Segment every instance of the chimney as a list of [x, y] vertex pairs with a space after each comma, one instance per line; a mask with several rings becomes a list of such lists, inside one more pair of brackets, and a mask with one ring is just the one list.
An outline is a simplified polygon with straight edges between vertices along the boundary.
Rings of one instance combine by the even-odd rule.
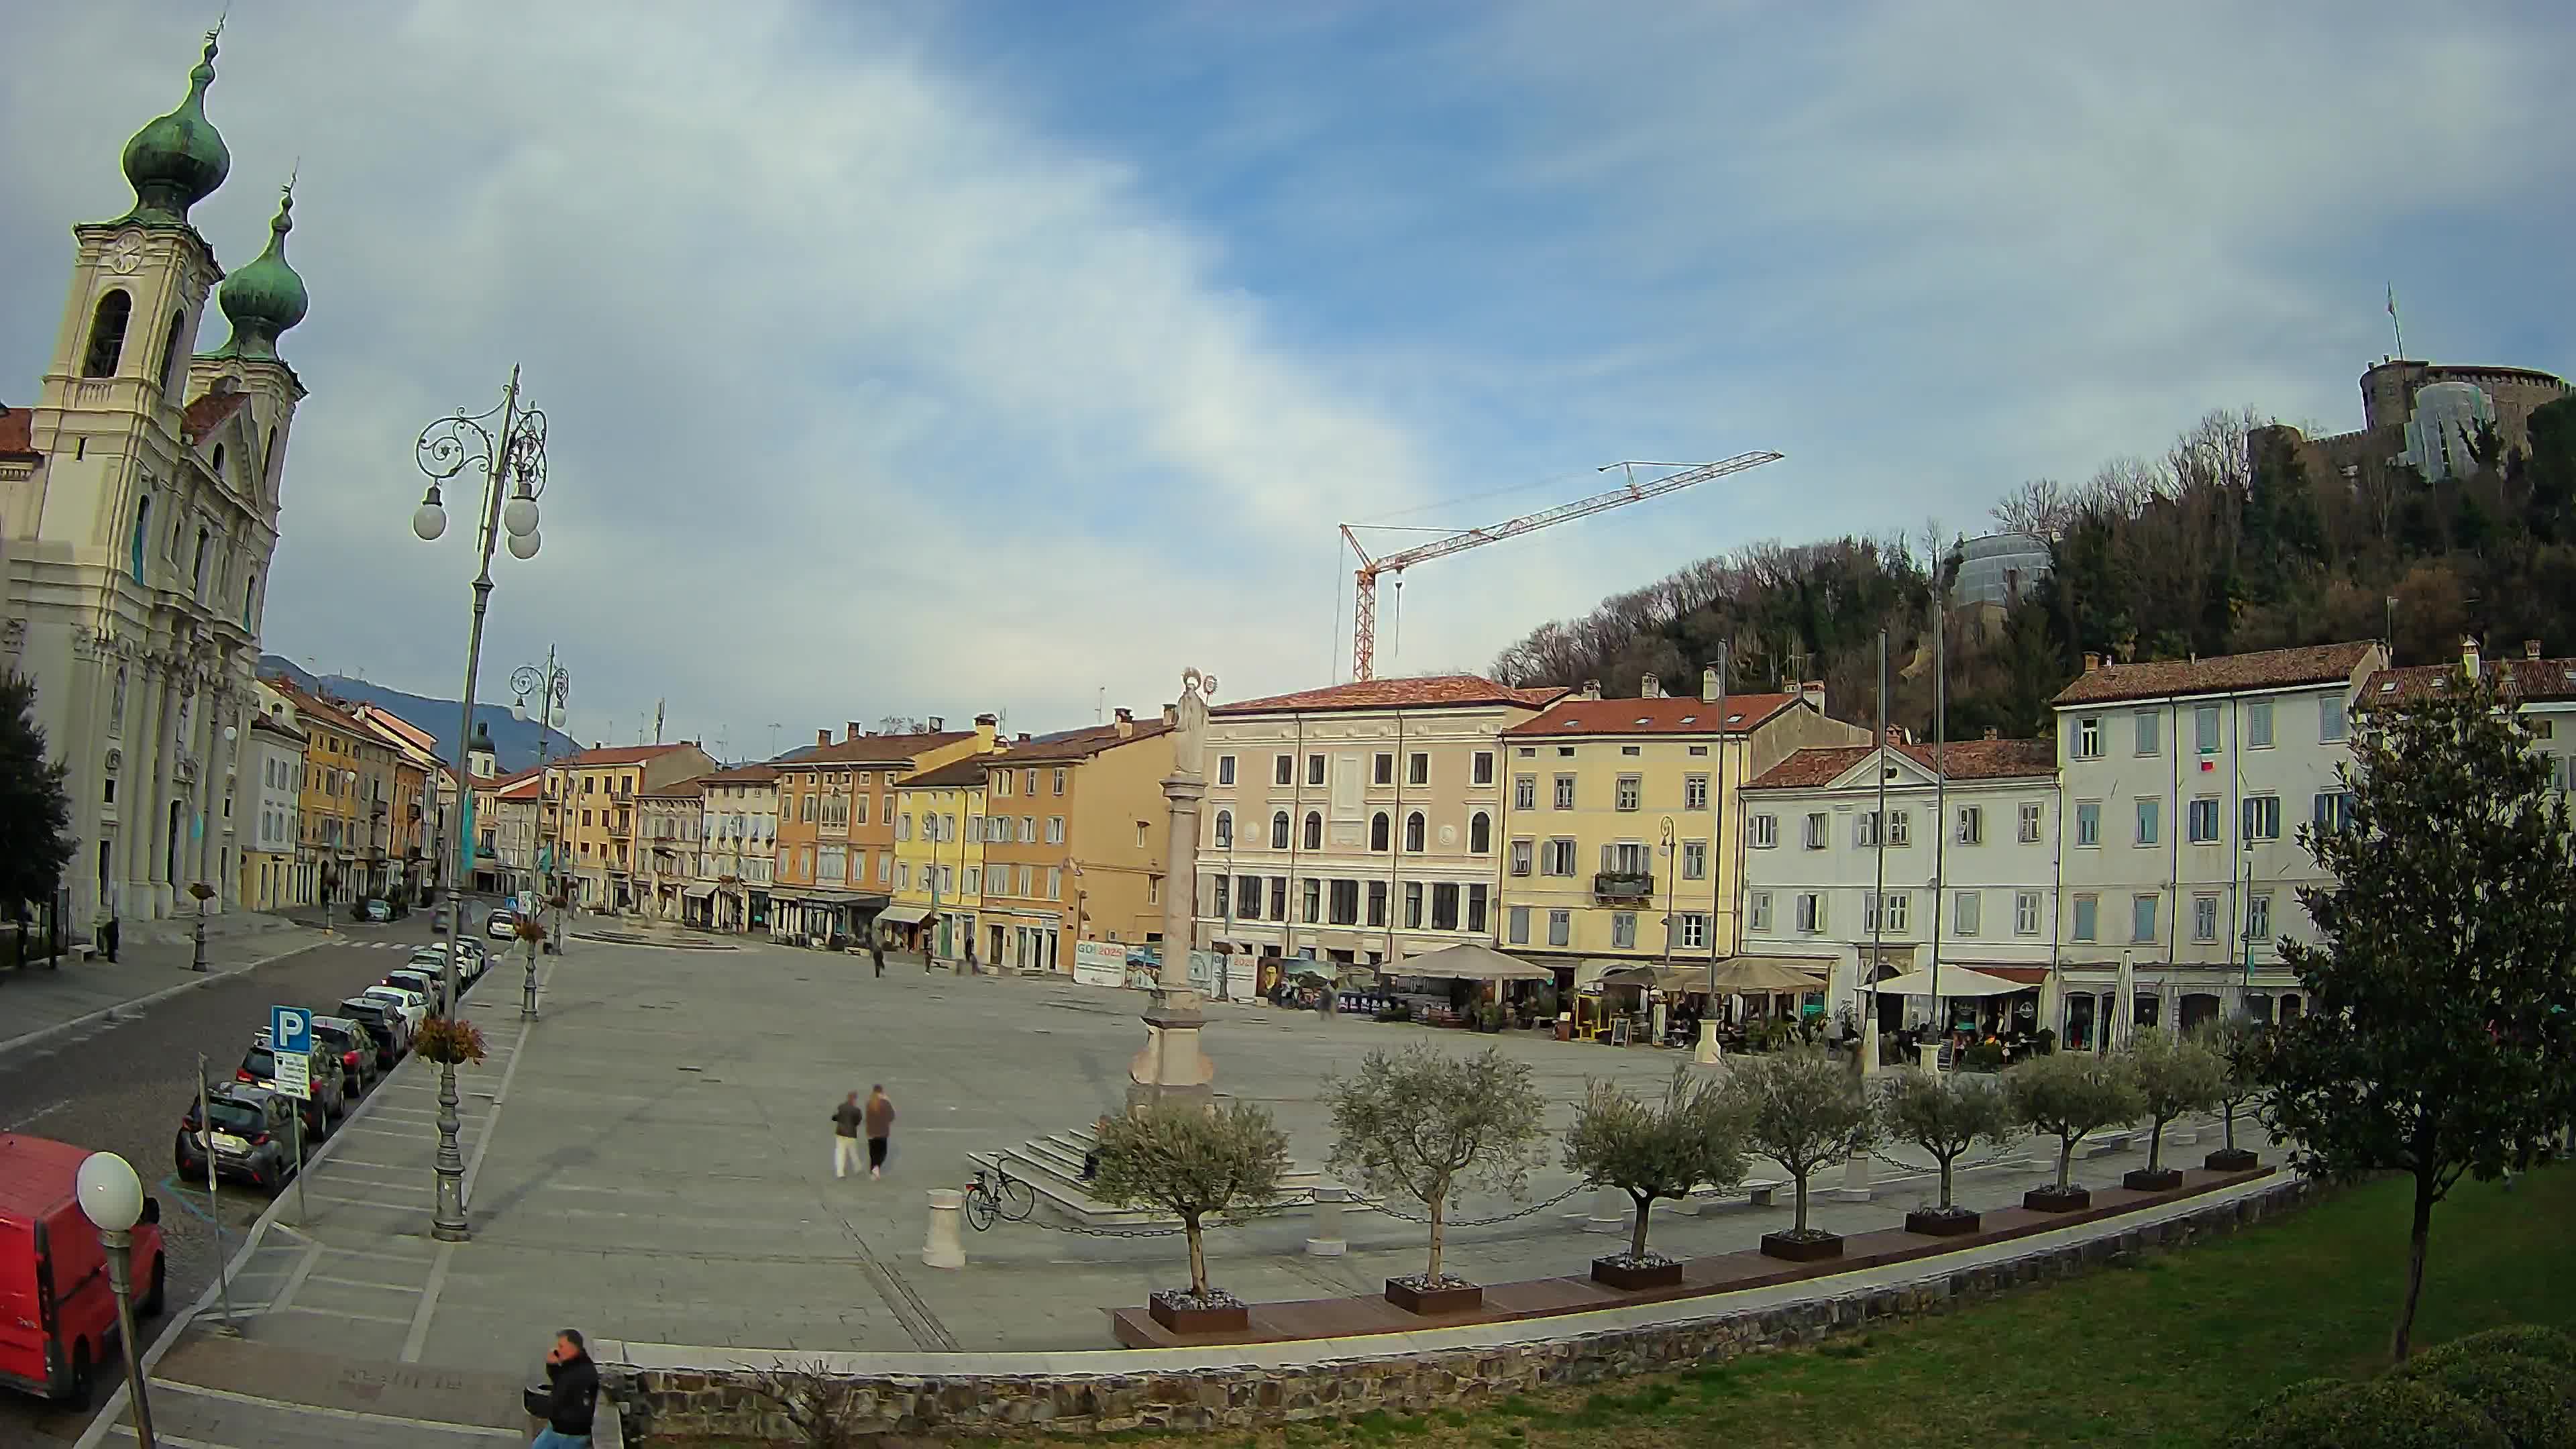
[[1122, 707], [1116, 709], [1114, 713], [1116, 731], [1121, 739], [1132, 737], [1134, 732], [1133, 710]]
[[2481, 672], [2480, 647], [2478, 639], [2473, 635], [2464, 635], [2461, 642], [2461, 663], [2465, 677], [2473, 682], [2480, 678]]
[[2083, 656], [2084, 666], [2084, 673], [2088, 675], [2099, 672], [2102, 665], [2102, 656], [2098, 652], [2086, 651]]
[[1826, 697], [1826, 684], [1823, 680], [1801, 681], [1798, 691], [1802, 699], [1821, 714], [1825, 711]]
[[1989, 726], [1984, 729], [1982, 739], [1989, 741], [1999, 740], [1999, 729], [1994, 726]]
[[1020, 732], [1016, 738], [1016, 743], [1023, 745], [1031, 743], [1032, 736], [1027, 732]]
[[927, 725], [928, 732], [935, 733], [944, 732], [944, 716], [932, 716], [928, 718]]
[[855, 721], [847, 721], [845, 725], [844, 741], [855, 740], [863, 737], [865, 733], [862, 723]]
[[1891, 746], [1900, 746], [1906, 743], [1906, 735], [1902, 725], [1890, 724], [1887, 728], [1885, 743]]
[[2535, 639], [2528, 639], [2523, 643], [2524, 659], [2535, 661], [2541, 659], [2542, 641]]
[[1712, 704], [1717, 702], [1721, 696], [1718, 670], [1713, 666], [1703, 668], [1700, 691], [1701, 702]]
[[1597, 679], [1585, 680], [1578, 697], [1582, 699], [1596, 701], [1601, 698], [1601, 682]]
[[990, 752], [997, 744], [999, 716], [991, 712], [977, 714], [974, 722], [979, 752]]
[[1642, 675], [1640, 685], [1640, 698], [1651, 699], [1663, 697], [1663, 692], [1658, 674], [1649, 672]]
[[817, 730], [817, 746], [828, 746], [831, 742], [830, 732], [827, 727]]

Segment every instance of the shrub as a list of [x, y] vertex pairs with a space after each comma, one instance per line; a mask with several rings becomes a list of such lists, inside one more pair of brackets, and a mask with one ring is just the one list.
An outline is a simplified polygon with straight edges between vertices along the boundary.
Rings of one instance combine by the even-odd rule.
[[2384, 1378], [2362, 1383], [2312, 1383], [2295, 1386], [2266, 1405], [2231, 1442], [2239, 1449], [2512, 1449], [2511, 1441], [2473, 1405], [2427, 1384]]
[[427, 1061], [444, 1064], [480, 1063], [486, 1056], [486, 1042], [479, 1028], [469, 1021], [433, 1016], [424, 1021], [415, 1043], [415, 1052]]
[[2516, 1449], [2563, 1449], [2576, 1441], [2576, 1370], [2536, 1357], [2481, 1348], [2448, 1355], [2428, 1355], [2397, 1367], [2388, 1380], [2424, 1384], [2471, 1404], [2499, 1429]]
[[2483, 1354], [2524, 1356], [2576, 1371], [2576, 1337], [2557, 1329], [2538, 1324], [2518, 1324], [2485, 1330], [2443, 1343], [2414, 1356], [2409, 1364], [2420, 1365]]

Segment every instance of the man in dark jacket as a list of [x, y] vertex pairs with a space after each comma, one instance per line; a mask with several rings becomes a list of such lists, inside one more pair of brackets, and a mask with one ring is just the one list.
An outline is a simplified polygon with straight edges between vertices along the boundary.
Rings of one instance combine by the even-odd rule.
[[546, 1373], [549, 1382], [544, 1413], [548, 1425], [532, 1440], [532, 1449], [589, 1449], [599, 1377], [594, 1361], [588, 1356], [581, 1332], [568, 1328], [559, 1332], [547, 1356]]

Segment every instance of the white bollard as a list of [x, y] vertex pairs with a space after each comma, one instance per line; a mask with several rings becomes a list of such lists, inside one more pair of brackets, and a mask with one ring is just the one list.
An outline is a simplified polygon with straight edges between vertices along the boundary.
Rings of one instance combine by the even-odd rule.
[[1718, 1039], [1719, 1022], [1713, 1018], [1703, 1018], [1699, 1024], [1699, 1036], [1695, 1054], [1695, 1060], [1698, 1065], [1711, 1066], [1719, 1064], [1722, 1058], [1722, 1048]]
[[959, 1269], [967, 1264], [962, 1245], [960, 1223], [963, 1195], [959, 1189], [929, 1189], [929, 1218], [926, 1238], [921, 1257], [926, 1266], [944, 1269]]
[[1633, 1203], [1624, 1189], [1604, 1185], [1596, 1192], [1596, 1201], [1591, 1213], [1584, 1223], [1582, 1230], [1591, 1233], [1614, 1234], [1628, 1231], [1632, 1225]]
[[1831, 1200], [1843, 1202], [1870, 1202], [1874, 1196], [1871, 1155], [1865, 1150], [1853, 1154], [1848, 1158], [1842, 1186], [1829, 1191], [1827, 1195]]
[[1344, 1205], [1350, 1195], [1347, 1188], [1336, 1186], [1318, 1186], [1313, 1191], [1313, 1233], [1305, 1241], [1305, 1252], [1310, 1256], [1335, 1257], [1345, 1255], [1347, 1248], [1343, 1226]]

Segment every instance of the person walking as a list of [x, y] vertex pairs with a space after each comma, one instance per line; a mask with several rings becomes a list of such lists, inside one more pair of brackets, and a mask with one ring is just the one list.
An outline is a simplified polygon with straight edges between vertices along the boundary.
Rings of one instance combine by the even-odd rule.
[[871, 955], [875, 976], [881, 978], [885, 975], [885, 951], [882, 936], [871, 938]]
[[865, 1116], [857, 1092], [851, 1091], [832, 1115], [835, 1135], [834, 1176], [838, 1181], [855, 1169], [858, 1161], [858, 1130]]
[[863, 1118], [868, 1144], [869, 1172], [871, 1179], [880, 1179], [887, 1156], [891, 1129], [896, 1115], [894, 1107], [881, 1084], [873, 1085], [863, 1110]]
[[591, 1442], [599, 1379], [595, 1362], [588, 1356], [583, 1336], [577, 1329], [561, 1329], [545, 1359], [546, 1389], [528, 1389], [526, 1408], [547, 1423], [531, 1442], [531, 1449], [587, 1449]]

